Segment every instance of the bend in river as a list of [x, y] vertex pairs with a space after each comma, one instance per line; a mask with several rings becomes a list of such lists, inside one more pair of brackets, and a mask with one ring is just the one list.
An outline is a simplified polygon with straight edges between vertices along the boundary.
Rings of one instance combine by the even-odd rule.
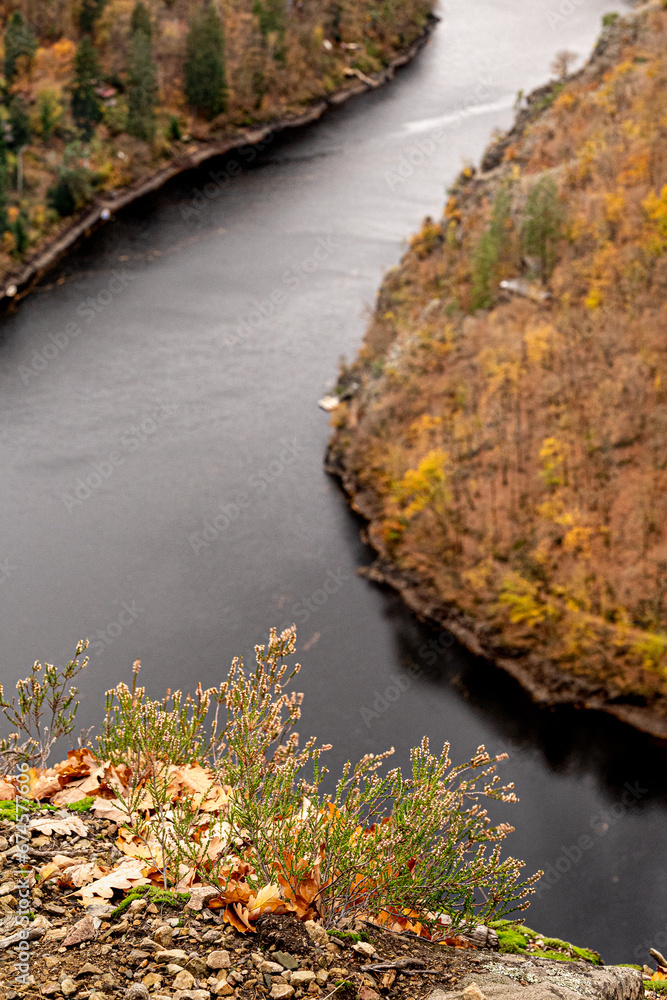
[[[329, 429], [315, 402], [335, 380], [339, 355], [355, 355], [382, 272], [398, 261], [403, 241], [427, 213], [437, 216], [463, 159], [477, 160], [494, 128], [509, 125], [516, 92], [543, 83], [556, 50], [588, 55], [609, 0], [570, 4], [447, 0], [430, 46], [389, 86], [349, 103], [303, 133], [270, 142], [257, 161], [204, 204], [197, 197], [217, 163], [182, 178], [120, 216], [82, 247], [13, 315], [3, 318], [0, 336], [0, 444], [4, 474], [0, 485], [3, 637], [2, 680], [9, 687], [35, 658], [64, 660], [81, 636], [90, 635], [92, 659], [85, 684], [81, 723], [98, 722], [105, 689], [128, 675], [132, 660], [140, 657], [150, 692], [218, 682], [234, 654], [249, 654], [271, 626], [297, 622], [305, 706], [302, 731], [334, 744], [330, 765], [334, 774], [345, 759], [395, 744], [400, 762], [426, 732], [436, 747], [449, 738], [458, 762], [483, 741], [491, 752], [510, 750], [503, 774], [516, 782], [521, 803], [502, 812], [518, 827], [507, 846], [533, 870], [546, 866], [549, 876], [527, 919], [531, 927], [599, 949], [607, 960], [643, 961], [665, 931], [665, 873], [655, 869], [666, 839], [665, 752], [608, 718], [534, 708], [510, 680], [419, 625], [393, 597], [354, 575], [369, 555], [359, 540], [359, 525], [321, 466]], [[447, 142], [430, 139], [444, 123]]]

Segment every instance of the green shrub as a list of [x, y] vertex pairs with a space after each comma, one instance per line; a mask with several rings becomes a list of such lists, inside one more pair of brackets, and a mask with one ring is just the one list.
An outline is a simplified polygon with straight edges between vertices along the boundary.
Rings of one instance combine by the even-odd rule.
[[471, 306], [473, 310], [489, 308], [495, 303], [498, 278], [498, 266], [508, 246], [509, 238], [509, 224], [511, 216], [511, 192], [504, 186], [498, 193], [495, 200], [490, 224], [478, 242], [472, 254], [472, 287]]
[[[221, 686], [185, 696], [178, 690], [154, 702], [138, 684], [139, 663], [135, 667], [132, 689], [121, 683], [108, 693], [106, 712], [95, 755], [116, 769], [108, 776], [130, 833], [139, 840], [162, 875], [165, 893], [175, 885], [183, 868], [194, 868], [205, 882], [223, 888], [239, 864], [243, 866], [245, 882], [254, 893], [280, 885], [287, 899], [296, 898], [305, 886], [319, 885], [314, 904], [328, 928], [355, 914], [411, 911], [435, 928], [443, 911], [449, 914], [453, 929], [525, 908], [537, 876], [519, 882], [520, 861], [500, 857], [501, 843], [511, 828], [504, 824], [493, 827], [483, 806], [485, 800], [515, 801], [511, 786], [500, 786], [496, 763], [481, 746], [468, 764], [452, 767], [447, 743], [439, 756], [431, 753], [427, 738], [412, 750], [409, 776], [397, 769], [383, 770], [391, 752], [367, 755], [356, 765], [347, 762], [332, 794], [321, 791], [327, 771], [320, 758], [328, 748], [311, 739], [301, 748], [295, 729], [300, 717], [301, 696], [284, 690], [300, 669], [286, 664], [296, 647], [294, 627], [279, 635], [272, 629], [267, 646], [256, 646], [256, 667], [250, 671], [237, 659]], [[19, 706], [0, 701], [8, 720], [30, 738], [23, 757], [44, 759], [43, 741], [30, 733], [36, 719], [43, 734], [40, 670], [19, 684]], [[46, 690], [55, 704], [58, 735], [72, 732], [75, 690], [66, 693], [66, 684], [82, 666], [76, 659], [60, 672], [48, 665]], [[198, 765], [209, 786], [191, 793], [184, 784], [174, 796], [174, 768]], [[214, 789], [224, 790], [224, 820], [199, 809], [203, 797]]]
[[565, 215], [563, 206], [559, 198], [556, 183], [552, 177], [546, 176], [540, 179], [531, 190], [527, 200], [521, 235], [523, 254], [536, 259], [538, 273], [544, 282], [550, 277], [556, 264], [558, 243], [561, 237]]

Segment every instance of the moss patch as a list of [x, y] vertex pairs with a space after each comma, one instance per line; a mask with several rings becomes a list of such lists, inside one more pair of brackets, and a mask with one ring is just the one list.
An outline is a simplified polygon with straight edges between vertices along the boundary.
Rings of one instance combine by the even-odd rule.
[[126, 897], [111, 913], [111, 918], [115, 918], [121, 915], [134, 900], [145, 898], [157, 906], [169, 906], [180, 910], [190, 899], [191, 893], [175, 893], [152, 886], [141, 886], [131, 890]]
[[497, 931], [499, 942], [500, 953], [516, 954], [538, 954], [558, 961], [582, 961], [601, 966], [602, 960], [598, 953], [590, 949], [582, 948], [556, 938], [546, 937], [520, 923], [507, 920], [498, 920], [490, 923], [490, 927]]

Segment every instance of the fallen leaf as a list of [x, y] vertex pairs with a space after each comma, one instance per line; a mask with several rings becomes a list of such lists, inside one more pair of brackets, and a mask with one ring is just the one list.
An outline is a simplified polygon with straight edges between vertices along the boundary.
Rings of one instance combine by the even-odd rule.
[[107, 900], [112, 898], [114, 891], [125, 891], [140, 885], [149, 884], [149, 879], [145, 877], [145, 865], [141, 861], [133, 859], [121, 862], [118, 867], [99, 879], [76, 892], [83, 898], [85, 907], [89, 905], [97, 898]]
[[274, 912], [285, 909], [285, 902], [281, 894], [279, 885], [274, 884], [270, 884], [260, 889], [256, 896], [251, 896], [248, 905], [248, 911], [252, 920], [256, 919], [260, 914], [266, 911]]
[[39, 869], [39, 877], [40, 881], [46, 881], [56, 876], [58, 876], [69, 867], [84, 863], [88, 860], [84, 857], [71, 858], [67, 855], [55, 854], [51, 861]]
[[51, 797], [51, 803], [58, 806], [68, 805], [82, 800], [87, 797], [87, 793], [81, 789], [78, 785], [73, 784], [63, 788]]
[[98, 818], [108, 819], [109, 821], [119, 823], [126, 822], [128, 818], [127, 812], [119, 808], [116, 804], [119, 800], [113, 799], [97, 798], [91, 809]]
[[108, 874], [110, 870], [107, 866], [101, 866], [94, 862], [86, 861], [80, 864], [69, 866], [62, 872], [59, 878], [59, 885], [70, 888], [80, 888], [102, 878]]
[[13, 800], [16, 796], [16, 790], [14, 785], [8, 780], [4, 778], [0, 778], [0, 801], [8, 801]]
[[88, 831], [85, 825], [79, 816], [74, 816], [63, 818], [48, 816], [37, 819], [30, 820], [29, 829], [34, 830], [46, 835], [67, 836], [75, 834], [81, 837], [88, 837]]
[[31, 781], [29, 794], [32, 799], [39, 801], [50, 798], [61, 789], [61, 783], [58, 775], [53, 768], [41, 772], [34, 782]]

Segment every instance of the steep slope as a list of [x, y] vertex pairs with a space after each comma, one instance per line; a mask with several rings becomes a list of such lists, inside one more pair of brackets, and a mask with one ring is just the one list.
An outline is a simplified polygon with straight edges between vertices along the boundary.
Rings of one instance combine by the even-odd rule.
[[317, 104], [375, 83], [378, 76], [390, 75], [394, 61], [422, 37], [431, 22], [432, 0], [355, 0], [307, 0], [287, 5], [281, 0], [0, 0], [0, 21], [3, 27], [0, 78], [0, 280], [20, 282], [21, 266], [71, 227], [72, 218], [97, 198], [114, 198], [175, 162], [187, 168], [201, 161], [203, 147], [229, 148], [245, 142], [247, 128], [280, 126], [306, 115]]
[[371, 575], [394, 583], [419, 612], [452, 628], [472, 648], [493, 657], [544, 701], [568, 700], [608, 709], [657, 734], [667, 734], [667, 9], [649, 2], [621, 21], [609, 17], [593, 57], [583, 72], [535, 92], [520, 111], [513, 131], [492, 143], [479, 170], [466, 169], [456, 182], [440, 222], [426, 221], [399, 268], [386, 278], [360, 357], [341, 377], [328, 468], [342, 477], [355, 506], [369, 519], [369, 536], [380, 557]]

